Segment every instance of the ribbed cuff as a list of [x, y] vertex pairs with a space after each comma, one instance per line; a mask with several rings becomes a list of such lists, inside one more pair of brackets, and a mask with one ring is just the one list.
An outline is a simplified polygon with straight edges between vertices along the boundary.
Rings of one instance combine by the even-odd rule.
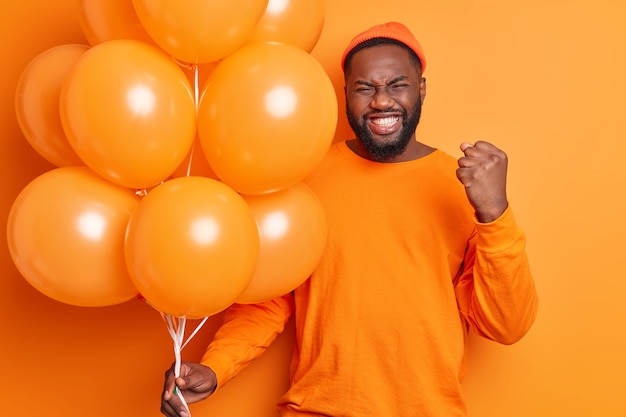
[[477, 230], [477, 249], [489, 253], [496, 253], [505, 250], [525, 236], [522, 231], [518, 226], [512, 211], [509, 205], [500, 217], [493, 221], [488, 223], [480, 223], [475, 217], [474, 220]]

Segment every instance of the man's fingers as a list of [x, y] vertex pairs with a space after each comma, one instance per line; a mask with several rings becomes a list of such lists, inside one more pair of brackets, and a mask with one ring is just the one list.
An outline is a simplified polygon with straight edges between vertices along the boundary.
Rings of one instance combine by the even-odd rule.
[[495, 165], [507, 161], [507, 154], [489, 142], [479, 141], [474, 145], [465, 142], [461, 145], [464, 155], [458, 159], [459, 167], [471, 167], [480, 164], [486, 164], [489, 166]]
[[186, 410], [182, 405], [181, 403], [181, 407], [174, 407], [168, 403], [162, 403], [161, 409], [161, 413], [168, 417], [188, 417], [188, 414]]
[[190, 388], [191, 381], [189, 379], [191, 378], [187, 377], [183, 377], [181, 376], [175, 379], [175, 384], [178, 388], [182, 389], [186, 389]]
[[476, 153], [489, 152], [493, 152], [499, 150], [496, 146], [488, 142], [484, 141], [478, 141], [473, 144], [468, 142], [463, 142], [460, 146], [461, 151], [467, 155], [467, 152]]
[[160, 408], [161, 413], [168, 417], [177, 417], [177, 413], [175, 411], [169, 403], [163, 401], [161, 404], [161, 410]]
[[465, 157], [470, 158], [479, 158], [483, 156], [489, 152], [489, 149], [485, 147], [485, 145], [479, 142], [475, 145], [473, 145], [465, 142], [461, 148], [463, 152]]
[[476, 163], [475, 162], [472, 158], [466, 156], [458, 159], [458, 164], [459, 168], [467, 168], [472, 166]]
[[470, 148], [474, 146], [473, 144], [466, 142], [462, 142], [460, 146], [461, 151], [465, 153], [466, 149]]
[[169, 417], [186, 417], [188, 416], [185, 405], [183, 403], [180, 399], [178, 395], [174, 393], [169, 399], [166, 399], [164, 395], [163, 400], [161, 403], [161, 412]]
[[163, 398], [166, 402], [167, 401], [173, 396], [173, 392], [175, 387], [175, 377], [172, 368], [171, 368], [166, 371], [165, 376], [163, 391]]

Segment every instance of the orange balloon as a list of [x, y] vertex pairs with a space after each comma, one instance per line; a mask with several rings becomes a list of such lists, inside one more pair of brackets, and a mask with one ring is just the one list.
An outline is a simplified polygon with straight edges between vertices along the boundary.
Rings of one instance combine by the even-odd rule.
[[134, 39], [151, 44], [155, 43], [148, 34], [139, 20], [131, 1], [127, 0], [79, 0], [79, 23], [87, 39], [91, 45], [96, 45], [102, 42], [117, 39]]
[[256, 26], [246, 44], [269, 41], [287, 43], [301, 48], [307, 52], [311, 52], [319, 39], [323, 29], [325, 18], [325, 0], [270, 0], [264, 14]]
[[308, 278], [318, 264], [326, 245], [327, 231], [327, 224], [324, 210], [318, 198], [307, 185], [301, 183], [290, 188], [273, 193], [259, 196], [244, 196], [256, 221], [260, 238], [260, 250], [256, 268], [249, 285], [237, 299], [236, 303], [254, 303], [267, 301], [285, 294], [293, 290]]
[[8, 217], [7, 234], [9, 250], [14, 263], [27, 281], [35, 288], [52, 299], [72, 305], [94, 307], [118, 304], [136, 297], [137, 292], [127, 271], [124, 254], [124, 240], [126, 227], [132, 213], [138, 205], [138, 199], [133, 191], [108, 183], [86, 167], [73, 166], [57, 168], [42, 174], [24, 188], [13, 203]]
[[86, 165], [111, 182], [130, 188], [144, 188], [152, 186], [166, 179], [181, 163], [191, 148], [196, 132], [196, 105], [190, 84], [185, 74], [173, 60], [154, 47], [135, 40], [113, 40], [98, 44], [85, 53], [73, 68], [62, 88], [60, 100], [61, 120], [69, 142]]
[[66, 44], [51, 48], [41, 53], [31, 60], [21, 74], [16, 88], [15, 103], [16, 114], [19, 125], [30, 145], [43, 157], [48, 161], [57, 166], [85, 165], [70, 145], [63, 130], [59, 113], [59, 99], [62, 86], [69, 72], [89, 46], [74, 44]]
[[222, 59], [243, 45], [266, 9], [268, 0], [242, 0], [234, 1], [212, 0], [132, 0], [136, 12], [145, 29], [160, 47], [181, 61], [189, 63], [206, 63]]
[[337, 101], [332, 83], [322, 67], [315, 58], [301, 49], [291, 45], [278, 43], [258, 43], [243, 47], [219, 63], [209, 78], [200, 100], [198, 116], [198, 130], [203, 149], [208, 161], [221, 180], [243, 194], [256, 195], [287, 188], [300, 182], [317, 166], [332, 143], [337, 120]]
[[213, 315], [228, 307], [249, 284], [259, 254], [259, 238], [254, 219], [246, 203], [241, 196], [223, 183], [209, 178], [189, 176], [170, 180], [156, 187], [143, 198], [128, 224], [125, 249], [128, 268], [135, 285], [147, 302], [160, 311], [175, 317], [201, 318]]

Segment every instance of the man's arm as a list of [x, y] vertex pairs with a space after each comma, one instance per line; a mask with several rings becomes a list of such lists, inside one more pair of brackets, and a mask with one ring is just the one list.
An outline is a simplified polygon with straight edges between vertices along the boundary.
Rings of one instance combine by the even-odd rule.
[[462, 273], [455, 286], [455, 290], [460, 312], [474, 332], [484, 337], [505, 344], [511, 344], [519, 340], [527, 333], [535, 319], [537, 313], [538, 299], [525, 248], [526, 241], [524, 233], [518, 228], [510, 208], [493, 222], [485, 224], [477, 222], [475, 234], [471, 239], [466, 254]]
[[285, 327], [293, 310], [293, 294], [288, 294], [274, 300], [256, 304], [234, 304], [224, 314], [224, 322], [218, 330], [199, 363], [182, 362], [180, 376], [176, 378], [172, 367], [166, 372], [160, 412], [169, 417], [188, 417], [187, 408], [175, 392], [178, 388], [188, 404], [206, 399], [219, 387], [223, 386], [253, 360], [262, 354], [265, 350]]
[[475, 210], [476, 220], [476, 231], [469, 243], [464, 262], [464, 270], [456, 286], [456, 291], [460, 310], [474, 331], [490, 339], [509, 344], [518, 340], [528, 331], [536, 316], [537, 308], [537, 296], [525, 249], [526, 239], [524, 234], [517, 225], [508, 204], [506, 192], [506, 181], [508, 165], [508, 157], [504, 152], [488, 142], [480, 141], [474, 144], [464, 143], [459, 146], [464, 154], [458, 161], [457, 177], [464, 186], [469, 201]]
[[210, 367], [216, 374], [219, 387], [224, 385], [246, 366], [251, 361], [262, 354], [266, 349], [284, 329], [294, 308], [293, 294], [290, 293], [273, 300], [256, 304], [234, 304], [224, 313], [224, 322], [209, 345], [201, 360], [202, 364]]

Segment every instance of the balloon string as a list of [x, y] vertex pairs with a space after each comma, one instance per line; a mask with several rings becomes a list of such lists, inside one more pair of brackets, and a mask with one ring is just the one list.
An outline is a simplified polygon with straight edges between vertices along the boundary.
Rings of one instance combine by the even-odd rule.
[[207, 321], [209, 317], [205, 317], [198, 325], [183, 344], [181, 348], [181, 350], [185, 348], [185, 347], [191, 340], [199, 331], [206, 322]]
[[195, 92], [194, 90], [195, 103], [196, 117], [198, 113], [199, 103], [199, 66], [195, 64], [194, 69], [194, 82]]
[[[199, 67], [197, 64], [193, 66], [194, 72], [194, 101], [196, 116], [197, 118], [199, 106]], [[191, 167], [194, 154], [195, 150], [195, 139], [190, 151], [187, 169], [186, 176], [190, 176], [191, 172]]]
[[191, 167], [195, 149], [195, 144], [196, 143], [192, 144], [189, 154], [188, 167], [187, 165], [186, 175], [188, 178], [191, 174]]
[[[198, 332], [209, 318], [206, 317], [197, 325], [195, 329], [185, 341], [185, 334], [186, 318], [176, 318], [161, 312], [162, 317], [166, 323], [168, 331], [173, 341], [175, 357], [175, 362], [174, 371], [175, 377], [179, 377], [182, 363], [182, 350]], [[190, 416], [191, 414], [187, 403], [181, 391], [176, 386], [174, 391], [184, 405]]]

